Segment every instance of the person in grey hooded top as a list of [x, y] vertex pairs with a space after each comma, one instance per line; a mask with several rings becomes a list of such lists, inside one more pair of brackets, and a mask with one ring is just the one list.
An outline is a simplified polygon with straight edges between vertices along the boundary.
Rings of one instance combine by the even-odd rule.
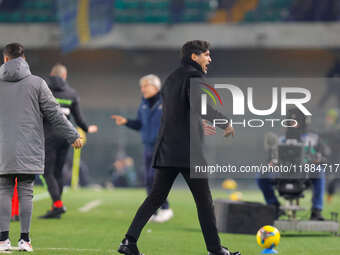
[[73, 126], [65, 117], [56, 101], [44, 80], [37, 76], [32, 75], [25, 59], [23, 46], [17, 43], [11, 43], [6, 46], [3, 51], [4, 59], [4, 63], [0, 68], [0, 205], [0, 251], [10, 249], [9, 232], [9, 225], [11, 213], [11, 197], [13, 193], [15, 177], [17, 178], [20, 207], [21, 235], [18, 245], [20, 250], [33, 251], [29, 237], [30, 224], [32, 212], [33, 182], [35, 174], [43, 174], [44, 170], [44, 139], [43, 118], [46, 118], [67, 140], [73, 147], [78, 148], [82, 147], [82, 142], [77, 132]]

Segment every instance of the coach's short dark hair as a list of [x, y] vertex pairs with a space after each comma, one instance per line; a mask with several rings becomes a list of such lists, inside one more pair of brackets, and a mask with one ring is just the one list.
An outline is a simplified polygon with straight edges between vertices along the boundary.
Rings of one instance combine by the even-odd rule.
[[194, 53], [198, 55], [209, 50], [210, 45], [209, 42], [205, 41], [197, 40], [193, 40], [195, 41], [189, 41], [184, 44], [181, 51], [182, 58], [191, 57], [192, 54]]
[[24, 48], [21, 44], [17, 43], [11, 43], [6, 45], [3, 51], [3, 55], [8, 56], [8, 57], [13, 59], [14, 58], [23, 57], [24, 55]]

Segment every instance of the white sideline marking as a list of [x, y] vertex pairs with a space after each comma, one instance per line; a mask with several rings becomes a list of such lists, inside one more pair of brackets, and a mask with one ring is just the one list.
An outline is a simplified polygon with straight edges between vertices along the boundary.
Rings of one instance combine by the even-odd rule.
[[78, 209], [80, 212], [84, 213], [89, 211], [101, 205], [102, 203], [102, 201], [100, 200], [96, 200], [92, 201], [88, 203], [82, 207]]

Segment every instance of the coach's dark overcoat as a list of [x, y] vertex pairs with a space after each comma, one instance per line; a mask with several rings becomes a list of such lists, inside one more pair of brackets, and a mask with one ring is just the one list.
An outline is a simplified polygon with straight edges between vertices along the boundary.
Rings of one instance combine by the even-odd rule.
[[[184, 58], [180, 67], [170, 74], [164, 83], [161, 92], [163, 103], [163, 113], [154, 155], [153, 164], [153, 168], [190, 168], [190, 155], [191, 157], [191, 162], [200, 165], [205, 163], [202, 148], [203, 131], [202, 126], [201, 109], [200, 88], [204, 80], [204, 74], [200, 65], [188, 58]], [[214, 119], [225, 119], [227, 118], [208, 105], [207, 115], [203, 118], [211, 121]]]

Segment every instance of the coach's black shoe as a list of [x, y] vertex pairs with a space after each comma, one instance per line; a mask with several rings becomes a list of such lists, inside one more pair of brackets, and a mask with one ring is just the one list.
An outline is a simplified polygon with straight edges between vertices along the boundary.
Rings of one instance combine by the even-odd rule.
[[315, 221], [323, 221], [326, 219], [322, 216], [321, 211], [320, 209], [313, 208], [311, 212], [310, 220]]
[[232, 252], [228, 250], [229, 249], [225, 247], [221, 247], [221, 249], [219, 251], [215, 252], [208, 252], [208, 255], [241, 255], [241, 253], [237, 251], [238, 252]]
[[119, 253], [127, 255], [144, 255], [140, 253], [137, 247], [136, 243], [131, 242], [127, 239], [125, 237], [121, 243], [118, 250]]
[[66, 213], [67, 210], [65, 206], [63, 206], [59, 208], [62, 214], [65, 213]]
[[46, 214], [39, 217], [41, 219], [59, 219], [61, 218], [61, 214], [65, 213], [66, 211], [64, 207], [56, 208], [58, 207], [52, 207], [52, 209], [46, 212]]

